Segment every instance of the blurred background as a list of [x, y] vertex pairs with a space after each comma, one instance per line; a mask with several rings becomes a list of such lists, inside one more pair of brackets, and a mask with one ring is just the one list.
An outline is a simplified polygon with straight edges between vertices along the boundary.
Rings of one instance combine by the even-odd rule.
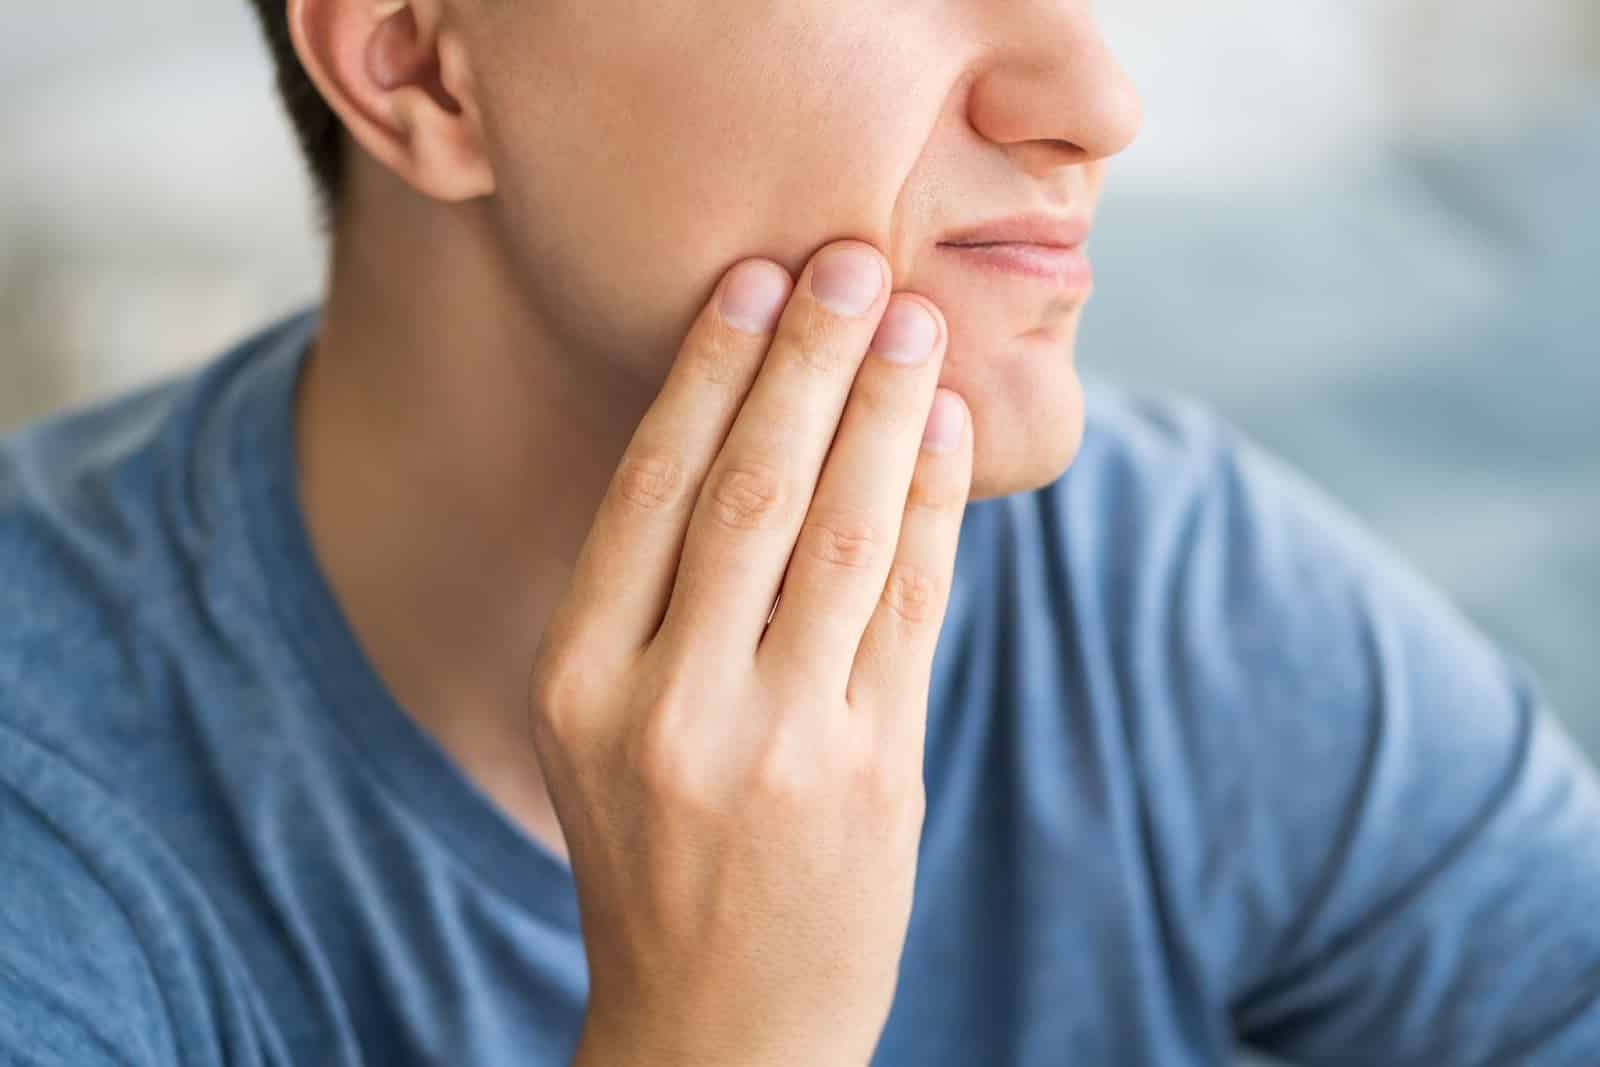
[[[1078, 356], [1085, 374], [1197, 395], [1328, 488], [1434, 580], [1503, 645], [1531, 665], [1574, 734], [1600, 756], [1600, 6], [1589, 0], [1121, 0], [1100, 6], [1109, 37], [1144, 94], [1148, 121], [1140, 143], [1116, 163], [1093, 246], [1099, 276]], [[185, 368], [317, 293], [323, 272], [307, 185], [271, 87], [271, 72], [245, 0], [87, 0], [74, 4], [10, 4], [0, 46], [0, 302], [0, 429]]]

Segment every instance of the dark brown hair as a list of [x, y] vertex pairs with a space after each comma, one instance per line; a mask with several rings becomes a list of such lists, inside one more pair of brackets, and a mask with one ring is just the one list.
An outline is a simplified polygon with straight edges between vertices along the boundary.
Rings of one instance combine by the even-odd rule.
[[251, 0], [258, 15], [276, 67], [278, 89], [293, 125], [326, 214], [330, 219], [342, 189], [346, 168], [341, 122], [328, 106], [303, 68], [291, 42], [288, 25], [286, 0]]

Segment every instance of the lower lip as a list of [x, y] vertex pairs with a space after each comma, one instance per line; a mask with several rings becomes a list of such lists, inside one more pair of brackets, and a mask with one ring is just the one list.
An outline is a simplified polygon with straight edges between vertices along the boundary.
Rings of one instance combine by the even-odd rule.
[[940, 248], [958, 254], [963, 261], [976, 268], [1045, 281], [1057, 287], [1074, 290], [1087, 289], [1092, 284], [1093, 274], [1089, 259], [1079, 247], [1068, 247], [1006, 242], [980, 245], [963, 245], [941, 244]]

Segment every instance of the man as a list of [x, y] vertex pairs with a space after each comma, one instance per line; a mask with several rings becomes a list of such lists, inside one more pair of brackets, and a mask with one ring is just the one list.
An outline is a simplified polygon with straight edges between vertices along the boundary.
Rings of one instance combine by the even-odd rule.
[[451, 0], [259, 0], [285, 94], [328, 206], [333, 266], [324, 304], [260, 332], [194, 375], [24, 430], [0, 450], [0, 871], [0, 1060], [30, 1064], [1174, 1064], [1227, 1062], [1239, 1042], [1312, 1063], [1585, 1064], [1600, 1051], [1600, 788], [1520, 667], [1312, 488], [1192, 403], [1079, 386], [1071, 346], [1090, 286], [1081, 247], [1109, 160], [1136, 135], [1139, 107], [1081, 3], [901, 4]]

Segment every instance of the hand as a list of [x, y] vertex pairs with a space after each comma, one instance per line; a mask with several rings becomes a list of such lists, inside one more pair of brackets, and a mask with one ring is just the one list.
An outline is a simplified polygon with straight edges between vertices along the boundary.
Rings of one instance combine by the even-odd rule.
[[[789, 274], [771, 261], [747, 260], [729, 272], [691, 329], [661, 390], [628, 445], [535, 658], [531, 709], [536, 750], [573, 865], [592, 989], [579, 1063], [678, 1065], [867, 1064], [889, 1013], [908, 924], [924, 804], [922, 768], [929, 680], [971, 477], [971, 422], [958, 395], [936, 388], [948, 336], [941, 313], [924, 297], [890, 293], [889, 265], [873, 246], [851, 240], [824, 246], [791, 289]], [[895, 362], [893, 353], [921, 350], [927, 359]]]

